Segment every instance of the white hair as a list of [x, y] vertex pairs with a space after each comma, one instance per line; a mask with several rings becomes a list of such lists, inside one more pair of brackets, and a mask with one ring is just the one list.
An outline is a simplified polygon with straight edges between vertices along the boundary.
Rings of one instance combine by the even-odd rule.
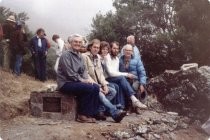
[[68, 42], [71, 43], [72, 42], [74, 38], [79, 37], [83, 38], [83, 36], [79, 34], [74, 34], [68, 37]]
[[133, 49], [132, 45], [128, 44], [127, 44], [123, 46], [123, 49], [129, 49], [127, 48], [132, 49]]
[[133, 35], [129, 35], [127, 38], [127, 40], [132, 39], [130, 38], [135, 38], [135, 36]]

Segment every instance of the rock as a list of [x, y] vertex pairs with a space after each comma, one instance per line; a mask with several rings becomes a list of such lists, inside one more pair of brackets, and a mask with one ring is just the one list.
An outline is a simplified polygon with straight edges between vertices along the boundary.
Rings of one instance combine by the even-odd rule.
[[197, 71], [198, 71], [198, 64], [196, 63], [191, 63], [189, 64], [184, 64], [180, 67], [182, 68], [180, 68], [184, 75], [190, 75], [188, 74], [193, 73]]
[[105, 137], [107, 139], [111, 138], [110, 137], [110, 133], [108, 132], [101, 132], [101, 135]]
[[151, 131], [155, 133], [164, 133], [168, 131], [169, 127], [170, 126], [163, 123], [156, 125], [152, 125], [151, 127]]
[[127, 139], [130, 140], [145, 140], [145, 139], [139, 136], [136, 136], [132, 138]]
[[147, 133], [148, 129], [148, 126], [146, 125], [141, 125], [136, 128], [134, 128], [134, 131], [136, 135], [140, 135], [146, 133]]
[[177, 127], [183, 129], [187, 129], [188, 128], [188, 124], [184, 123], [179, 123]]
[[209, 136], [210, 134], [210, 117], [201, 127]]
[[171, 140], [177, 140], [176, 135], [173, 133], [169, 133], [169, 136]]
[[148, 134], [148, 138], [146, 139], [151, 140], [156, 140], [158, 138], [154, 138], [156, 137], [152, 134]]
[[167, 114], [172, 115], [178, 116], [178, 113], [176, 112], [167, 112]]
[[123, 138], [127, 139], [131, 137], [129, 133], [122, 131], [117, 131], [113, 133], [113, 137], [117, 138], [118, 139], [123, 139]]
[[162, 123], [161, 120], [154, 120], [153, 122], [154, 126], [156, 124], [161, 124]]
[[[210, 114], [210, 109], [209, 111], [210, 105], [210, 67], [206, 66], [201, 66], [203, 67], [198, 68], [198, 64], [194, 63], [192, 64], [184, 64], [181, 68], [180, 70], [167, 70], [162, 74], [156, 77], [150, 79], [148, 85], [148, 93], [153, 94], [156, 96], [158, 101], [168, 110], [170, 110], [169, 114], [172, 115], [178, 115], [178, 114], [187, 116], [191, 118], [196, 119], [203, 121], [207, 119]], [[171, 113], [174, 112], [176, 113]]]
[[154, 134], [154, 137], [158, 139], [162, 138], [159, 136], [161, 135], [156, 134]]
[[62, 94], [58, 92], [32, 92], [30, 96], [30, 107], [31, 113], [33, 116], [40, 117], [57, 120], [63, 120], [61, 119], [68, 120], [75, 120], [76, 115], [77, 105], [76, 100], [74, 96], [66, 95]]
[[95, 139], [94, 138], [90, 133], [87, 133], [87, 138], [91, 139]]

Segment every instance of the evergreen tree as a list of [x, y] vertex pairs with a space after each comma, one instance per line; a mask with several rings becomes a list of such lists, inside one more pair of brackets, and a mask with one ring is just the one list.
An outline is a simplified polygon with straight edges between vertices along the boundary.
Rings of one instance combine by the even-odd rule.
[[210, 49], [210, 41], [209, 37], [210, 31], [210, 7], [209, 0], [160, 0], [114, 0], [113, 5], [117, 11], [109, 12], [105, 15], [97, 14], [93, 21], [92, 27], [93, 29], [90, 35], [90, 38], [98, 38], [102, 40], [111, 41], [115, 40], [120, 42], [122, 45], [126, 43], [126, 37], [131, 34], [136, 35], [136, 43], [141, 52], [143, 61], [150, 76], [154, 76], [162, 72], [166, 69], [178, 69], [183, 63], [196, 62], [202, 65], [210, 63], [209, 59]]

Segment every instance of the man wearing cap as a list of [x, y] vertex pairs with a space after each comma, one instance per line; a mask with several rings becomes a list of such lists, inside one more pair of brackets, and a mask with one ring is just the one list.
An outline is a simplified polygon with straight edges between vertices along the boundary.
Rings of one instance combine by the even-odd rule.
[[40, 28], [39, 28], [36, 33], [36, 36], [33, 37], [30, 42], [30, 47], [34, 62], [35, 74], [35, 78], [40, 80], [41, 81], [46, 81], [46, 60], [48, 48], [48, 43], [46, 38], [45, 37], [46, 35], [44, 29]]
[[12, 34], [15, 30], [16, 20], [15, 21], [15, 16], [12, 15], [10, 16], [6, 19], [6, 22], [2, 25], [3, 33], [3, 41], [2, 39], [1, 44], [2, 48], [1, 48], [3, 51], [3, 63], [2, 61], [3, 68], [7, 70], [12, 69], [14, 64], [11, 63], [14, 62], [15, 58], [13, 54], [14, 52], [12, 48], [11, 41]]

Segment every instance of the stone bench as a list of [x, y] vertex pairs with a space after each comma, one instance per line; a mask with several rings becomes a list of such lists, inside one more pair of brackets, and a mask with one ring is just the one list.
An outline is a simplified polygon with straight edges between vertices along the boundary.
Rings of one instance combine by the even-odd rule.
[[32, 92], [30, 96], [30, 105], [31, 115], [38, 117], [42, 117], [44, 118], [62, 120], [60, 119], [69, 120], [75, 120], [76, 114], [76, 110], [77, 106], [75, 97], [70, 95], [65, 95], [61, 93], [55, 91], [53, 92]]

